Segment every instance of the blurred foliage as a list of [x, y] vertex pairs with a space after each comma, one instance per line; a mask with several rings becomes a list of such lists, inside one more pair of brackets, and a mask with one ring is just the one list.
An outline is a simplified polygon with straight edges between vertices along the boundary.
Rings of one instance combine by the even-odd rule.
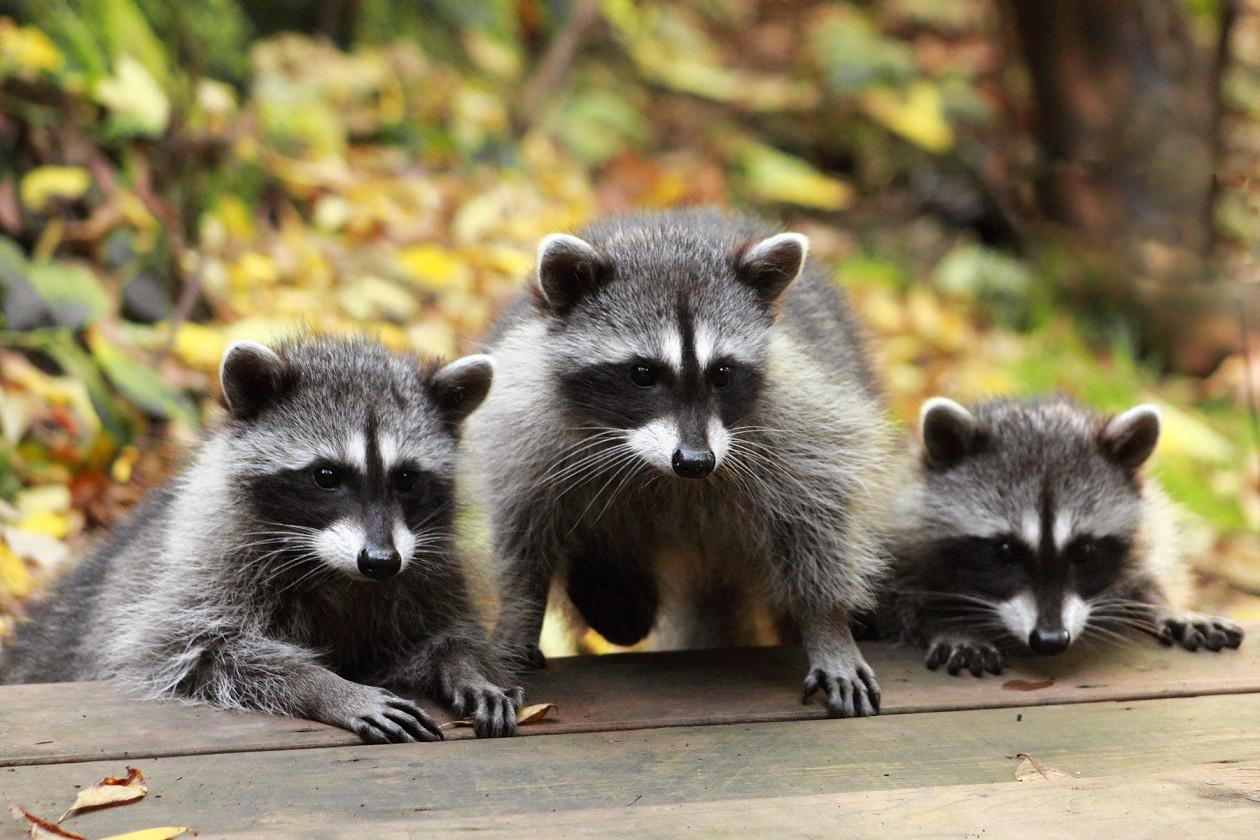
[[[800, 3], [516, 0], [389, 2], [93, 0], [0, 0], [0, 622], [68, 556], [166, 474], [216, 408], [213, 382], [222, 348], [236, 338], [269, 339], [300, 327], [369, 333], [394, 347], [448, 355], [470, 348], [531, 267], [538, 237], [623, 208], [709, 202], [747, 209], [810, 234], [815, 259], [833, 267], [869, 325], [896, 416], [909, 423], [923, 397], [939, 392], [967, 401], [995, 394], [1064, 390], [1106, 411], [1155, 400], [1168, 418], [1157, 472], [1195, 517], [1192, 534], [1202, 599], [1260, 619], [1260, 562], [1260, 469], [1248, 400], [1260, 380], [1241, 352], [1204, 379], [1160, 373], [1156, 360], [1135, 359], [1134, 322], [1122, 308], [1070, 311], [1060, 293], [1065, 253], [1038, 243], [1008, 199], [1030, 193], [1024, 164], [1037, 154], [1010, 115], [1009, 101], [1025, 87], [1005, 58], [995, 11], [986, 0]], [[1224, 97], [1230, 109], [1218, 217], [1222, 248], [1245, 269], [1260, 235], [1253, 180], [1260, 139], [1260, 17], [1249, 11], [1240, 20]]]

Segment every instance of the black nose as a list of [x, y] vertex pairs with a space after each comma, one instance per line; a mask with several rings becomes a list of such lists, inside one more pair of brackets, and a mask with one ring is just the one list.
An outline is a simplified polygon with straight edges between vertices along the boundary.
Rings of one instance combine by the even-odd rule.
[[357, 563], [359, 570], [365, 577], [375, 580], [381, 580], [389, 578], [398, 573], [401, 567], [401, 556], [395, 549], [365, 548], [358, 554]]
[[672, 466], [677, 475], [687, 478], [704, 478], [712, 472], [715, 466], [715, 455], [711, 450], [700, 451], [680, 448], [675, 450], [672, 457]]
[[1035, 628], [1030, 634], [1028, 642], [1030, 648], [1037, 653], [1047, 655], [1060, 654], [1068, 648], [1070, 641], [1070, 636], [1066, 629], [1052, 629]]

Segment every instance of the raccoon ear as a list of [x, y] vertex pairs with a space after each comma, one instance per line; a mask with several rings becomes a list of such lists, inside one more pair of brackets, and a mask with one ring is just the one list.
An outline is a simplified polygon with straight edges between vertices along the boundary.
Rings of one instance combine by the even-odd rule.
[[230, 345], [224, 354], [220, 372], [220, 380], [223, 397], [231, 414], [238, 419], [247, 420], [253, 417], [284, 387], [286, 372], [285, 362], [272, 350], [258, 343], [250, 341], [237, 341]]
[[492, 359], [486, 355], [470, 355], [445, 365], [434, 374], [429, 386], [431, 397], [446, 421], [452, 425], [458, 425], [485, 400], [492, 382], [494, 366]]
[[802, 272], [809, 249], [809, 240], [804, 234], [790, 232], [775, 235], [747, 247], [737, 257], [736, 272], [740, 281], [753, 289], [764, 304], [773, 305], [787, 288]]
[[610, 263], [606, 256], [596, 248], [578, 237], [566, 234], [553, 233], [543, 238], [538, 247], [536, 289], [541, 302], [555, 312], [564, 313], [606, 281], [610, 274]]
[[951, 400], [941, 397], [935, 397], [925, 401], [920, 414], [920, 436], [928, 458], [934, 466], [947, 467], [957, 463], [971, 452], [976, 438], [976, 422], [974, 417], [966, 408]]
[[1099, 442], [1104, 454], [1108, 459], [1127, 470], [1135, 471], [1147, 461], [1157, 446], [1161, 425], [1159, 408], [1150, 404], [1141, 404], [1109, 419], [1100, 432]]

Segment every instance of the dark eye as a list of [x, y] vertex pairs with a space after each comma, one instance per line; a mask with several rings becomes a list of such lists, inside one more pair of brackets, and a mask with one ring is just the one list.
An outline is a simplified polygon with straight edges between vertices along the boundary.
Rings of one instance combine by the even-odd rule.
[[1080, 540], [1072, 547], [1071, 558], [1074, 562], [1083, 563], [1087, 563], [1095, 561], [1100, 557], [1101, 553], [1100, 545], [1093, 540]]
[[315, 483], [321, 488], [328, 490], [334, 489], [340, 486], [342, 482], [342, 476], [341, 471], [334, 467], [326, 465], [314, 467], [312, 474]]
[[1011, 540], [1001, 539], [994, 543], [994, 551], [997, 558], [1004, 562], [1010, 562], [1015, 560], [1017, 555], [1015, 544]]
[[714, 387], [720, 388], [725, 387], [729, 384], [732, 373], [732, 368], [728, 365], [721, 365], [712, 370], [711, 376], [711, 381]]
[[395, 485], [398, 491], [406, 493], [412, 491], [417, 487], [418, 477], [417, 472], [410, 470], [405, 470], [397, 473], [395, 477]]
[[655, 384], [657, 380], [657, 373], [655, 369], [649, 365], [641, 363], [637, 363], [631, 366], [630, 373], [630, 378], [633, 383], [640, 387], [649, 387]]

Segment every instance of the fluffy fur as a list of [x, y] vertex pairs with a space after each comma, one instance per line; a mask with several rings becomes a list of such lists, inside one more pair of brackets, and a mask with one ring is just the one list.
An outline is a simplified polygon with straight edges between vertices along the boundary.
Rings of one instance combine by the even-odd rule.
[[749, 613], [757, 608], [796, 618], [810, 658], [806, 695], [822, 690], [834, 715], [870, 714], [878, 709], [879, 689], [849, 631], [849, 614], [873, 604], [875, 583], [886, 566], [877, 525], [884, 520], [892, 439], [858, 329], [834, 283], [805, 263], [808, 241], [798, 233], [773, 235], [758, 223], [706, 210], [612, 217], [573, 236], [554, 235], [542, 241], [536, 281], [501, 316], [487, 344], [499, 372], [485, 406], [471, 419], [466, 438], [493, 527], [505, 606], [495, 636], [539, 665], [538, 635], [553, 580], [587, 623], [616, 644], [633, 644], [657, 628], [678, 644], [727, 644], [749, 641]]
[[940, 397], [927, 402], [921, 415], [917, 461], [908, 469], [894, 512], [895, 580], [883, 617], [903, 639], [926, 648], [929, 669], [945, 665], [951, 673], [1000, 672], [1008, 651], [1056, 654], [1087, 634], [1105, 638], [1136, 630], [1188, 649], [1238, 647], [1243, 631], [1223, 619], [1180, 614], [1170, 606], [1161, 581], [1180, 564], [1174, 509], [1155, 483], [1146, 479], [1142, 468], [1159, 440], [1159, 414], [1152, 406], [1140, 406], [1111, 418], [1097, 416], [1061, 397], [1024, 401], [996, 400], [968, 409]]
[[0, 683], [110, 679], [144, 698], [176, 697], [218, 706], [308, 717], [355, 731], [368, 741], [438, 740], [441, 732], [419, 707], [375, 686], [386, 683], [429, 692], [474, 718], [480, 735], [511, 734], [521, 694], [500, 689], [503, 673], [471, 604], [461, 563], [452, 545], [453, 485], [459, 423], [482, 401], [492, 375], [489, 359], [468, 358], [442, 368], [392, 354], [372, 342], [307, 338], [269, 349], [253, 344], [234, 345], [225, 357], [222, 380], [229, 417], [208, 438], [183, 472], [153, 493], [140, 510], [87, 560], [60, 579], [19, 628], [0, 665]]

